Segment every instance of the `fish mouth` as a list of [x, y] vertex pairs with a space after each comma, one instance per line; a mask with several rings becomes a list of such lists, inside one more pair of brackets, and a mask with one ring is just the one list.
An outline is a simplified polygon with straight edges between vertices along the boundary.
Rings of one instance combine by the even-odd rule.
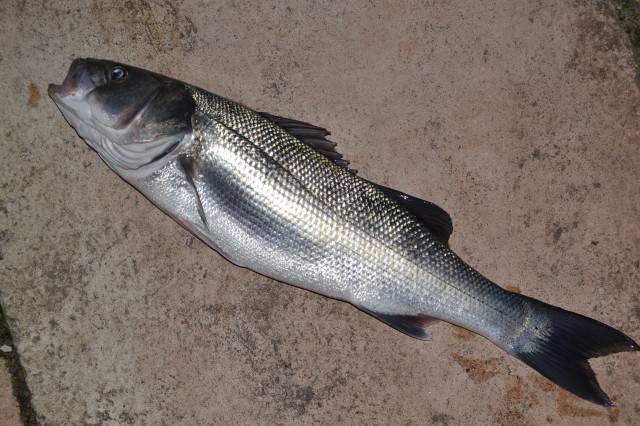
[[89, 76], [86, 58], [76, 58], [71, 64], [67, 74], [62, 84], [50, 84], [48, 87], [48, 94], [57, 102], [62, 99], [70, 97], [76, 99], [80, 96], [84, 97], [89, 92], [95, 88], [95, 84]]
[[75, 128], [81, 137], [85, 138], [94, 132], [89, 124], [92, 120], [91, 109], [86, 107], [85, 102], [86, 97], [96, 86], [90, 77], [88, 70], [87, 60], [83, 58], [76, 58], [71, 64], [67, 74], [62, 84], [49, 84], [47, 92], [70, 125]]

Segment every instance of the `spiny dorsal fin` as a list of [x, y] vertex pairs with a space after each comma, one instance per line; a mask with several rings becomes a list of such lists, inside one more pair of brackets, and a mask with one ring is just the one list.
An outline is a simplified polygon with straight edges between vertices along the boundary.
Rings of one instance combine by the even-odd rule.
[[[336, 143], [325, 138], [331, 134], [327, 129], [297, 120], [274, 115], [259, 111], [260, 115], [286, 130], [291, 134], [318, 152], [331, 160], [336, 164], [356, 175], [357, 171], [348, 167], [349, 161], [343, 159], [342, 155], [335, 150]], [[400, 204], [417, 217], [446, 244], [453, 230], [451, 218], [447, 212], [432, 202], [420, 199], [387, 187], [370, 182], [381, 190], [388, 196]]]
[[349, 168], [350, 161], [344, 159], [342, 154], [338, 153], [335, 148], [337, 144], [325, 138], [331, 134], [327, 129], [297, 120], [278, 116], [263, 112], [258, 112], [261, 116], [271, 121], [284, 129], [304, 143], [331, 160], [336, 164], [346, 169], [355, 175], [357, 171]]

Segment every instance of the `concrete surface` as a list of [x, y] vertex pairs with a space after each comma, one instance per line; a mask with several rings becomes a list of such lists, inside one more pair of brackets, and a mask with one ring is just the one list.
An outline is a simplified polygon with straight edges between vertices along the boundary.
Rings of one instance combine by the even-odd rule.
[[446, 324], [432, 326], [432, 342], [415, 341], [348, 305], [272, 281], [230, 264], [186, 232], [115, 175], [75, 133], [45, 94], [48, 82], [61, 82], [74, 56], [109, 57], [176, 77], [260, 109], [326, 126], [360, 175], [436, 202], [452, 214], [455, 229], [450, 245], [465, 259], [498, 283], [610, 324], [640, 340], [640, 195], [639, 94], [628, 40], [606, 3], [586, 1], [484, 1], [330, 2], [154, 2], [131, 0], [117, 3], [95, 1], [1, 2], [0, 15], [3, 45], [0, 52], [1, 135], [0, 158], [0, 294], [33, 396], [33, 404], [42, 424], [305, 424], [564, 425], [637, 424], [640, 414], [640, 355], [622, 354], [593, 361], [600, 382], [619, 407], [608, 410], [570, 396], [482, 338]]
[[16, 426], [21, 424], [18, 404], [13, 395], [10, 372], [5, 368], [0, 368], [0, 425], [5, 426]]

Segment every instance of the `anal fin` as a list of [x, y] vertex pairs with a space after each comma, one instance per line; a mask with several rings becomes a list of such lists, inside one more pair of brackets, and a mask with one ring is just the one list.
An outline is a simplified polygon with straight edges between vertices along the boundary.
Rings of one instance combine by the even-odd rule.
[[404, 315], [388, 314], [377, 312], [358, 306], [358, 308], [388, 325], [414, 338], [422, 340], [431, 340], [431, 336], [427, 329], [427, 326], [440, 320], [426, 315]]

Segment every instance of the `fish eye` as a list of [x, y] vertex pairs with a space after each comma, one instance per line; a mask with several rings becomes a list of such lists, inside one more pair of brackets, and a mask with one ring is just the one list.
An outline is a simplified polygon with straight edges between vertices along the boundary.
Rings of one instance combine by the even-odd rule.
[[123, 80], [127, 77], [127, 71], [124, 67], [120, 66], [115, 66], [109, 71], [108, 76], [108, 77], [110, 81], [119, 82]]

